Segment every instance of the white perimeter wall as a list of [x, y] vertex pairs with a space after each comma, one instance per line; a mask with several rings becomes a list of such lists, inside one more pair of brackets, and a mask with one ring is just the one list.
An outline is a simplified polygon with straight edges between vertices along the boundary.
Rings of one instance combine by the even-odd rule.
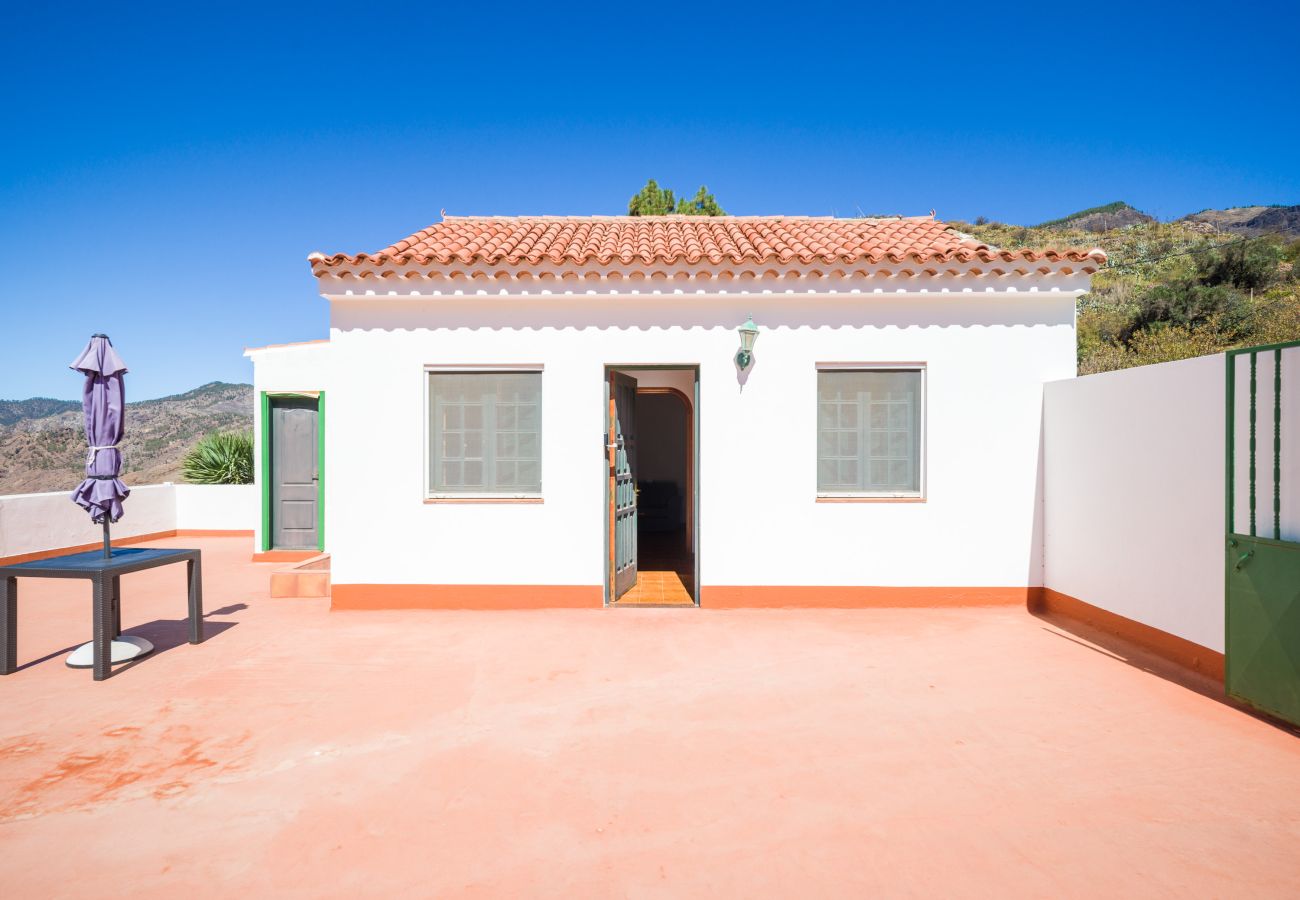
[[1046, 587], [1217, 651], [1224, 651], [1224, 573], [1225, 361], [1220, 355], [1089, 376], [1047, 384], [1044, 395], [1044, 550]]
[[176, 528], [180, 530], [253, 530], [259, 512], [257, 488], [253, 485], [209, 485], [175, 484]]
[[[180, 529], [223, 530], [250, 530], [257, 513], [257, 498], [253, 485], [213, 486], [161, 484], [131, 487], [123, 518], [112, 526], [112, 537], [117, 539]], [[61, 492], [0, 496], [0, 558], [90, 544], [102, 540], [102, 527], [92, 523], [88, 514], [70, 499], [70, 491]]]
[[[600, 585], [604, 568], [604, 365], [700, 364], [700, 537], [702, 585], [1024, 586], [1041, 584], [1039, 520], [1039, 448], [1043, 383], [1075, 372], [1074, 292], [1035, 294], [928, 294], [860, 296], [466, 297], [334, 300], [328, 370], [293, 387], [317, 388], [328, 374], [326, 533], [335, 583], [470, 583]], [[427, 364], [543, 364], [543, 505], [424, 503], [424, 368]], [[816, 503], [816, 365], [820, 362], [927, 362], [928, 500], [924, 503]], [[732, 359], [739, 345], [736, 329], [751, 313], [761, 330], [743, 392]], [[269, 382], [258, 357], [257, 389]]]

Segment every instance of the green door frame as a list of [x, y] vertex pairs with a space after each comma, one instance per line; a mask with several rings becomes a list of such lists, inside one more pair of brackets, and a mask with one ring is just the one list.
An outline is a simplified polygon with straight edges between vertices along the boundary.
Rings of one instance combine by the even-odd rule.
[[606, 444], [610, 425], [608, 412], [611, 396], [610, 389], [611, 383], [610, 372], [614, 370], [631, 372], [646, 371], [693, 371], [692, 413], [693, 441], [693, 486], [692, 539], [694, 586], [694, 606], [699, 608], [701, 595], [700, 572], [700, 519], [700, 456], [701, 440], [700, 385], [701, 372], [699, 364], [628, 365], [604, 364], [602, 372], [603, 420], [604, 426], [601, 443], [602, 501], [602, 578], [604, 607], [610, 607], [612, 586], [609, 580], [609, 500], [608, 458]]
[[[302, 397], [311, 392], [271, 391], [261, 391], [259, 409], [261, 444], [260, 450], [261, 498], [261, 551], [266, 552], [272, 550], [272, 488], [271, 483], [272, 465], [270, 431], [271, 399], [277, 397]], [[317, 464], [319, 476], [317, 486], [317, 519], [318, 535], [317, 550], [323, 552], [325, 544], [325, 484], [326, 476], [325, 453], [325, 433], [326, 391], [317, 391]]]

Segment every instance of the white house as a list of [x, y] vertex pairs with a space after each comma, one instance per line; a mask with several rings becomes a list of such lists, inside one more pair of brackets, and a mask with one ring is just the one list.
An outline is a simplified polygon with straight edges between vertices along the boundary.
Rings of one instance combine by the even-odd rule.
[[692, 603], [708, 607], [1019, 602], [1041, 584], [1041, 439], [1043, 384], [1076, 372], [1075, 302], [1105, 258], [1100, 251], [1008, 251], [989, 247], [931, 218], [669, 217], [451, 217], [374, 254], [310, 256], [312, 272], [331, 308], [329, 341], [248, 350], [255, 366], [262, 519], [256, 539], [264, 558], [329, 551], [335, 607], [541, 607]]

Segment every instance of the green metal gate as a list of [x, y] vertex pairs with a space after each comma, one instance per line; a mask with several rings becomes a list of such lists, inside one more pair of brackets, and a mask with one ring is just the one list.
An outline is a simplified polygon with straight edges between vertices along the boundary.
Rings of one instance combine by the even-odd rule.
[[1300, 454], [1284, 452], [1290, 438], [1300, 438], [1300, 341], [1231, 351], [1226, 354], [1226, 660], [1225, 683], [1229, 695], [1267, 713], [1300, 725], [1300, 513], [1297, 488]]

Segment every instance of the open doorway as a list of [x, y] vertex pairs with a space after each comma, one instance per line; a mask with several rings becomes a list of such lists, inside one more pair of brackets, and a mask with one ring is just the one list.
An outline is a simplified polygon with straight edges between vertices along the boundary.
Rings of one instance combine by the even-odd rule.
[[664, 368], [621, 367], [607, 370], [607, 514], [608, 518], [607, 597], [611, 606], [696, 606], [698, 576], [696, 455], [698, 376], [696, 367]]

